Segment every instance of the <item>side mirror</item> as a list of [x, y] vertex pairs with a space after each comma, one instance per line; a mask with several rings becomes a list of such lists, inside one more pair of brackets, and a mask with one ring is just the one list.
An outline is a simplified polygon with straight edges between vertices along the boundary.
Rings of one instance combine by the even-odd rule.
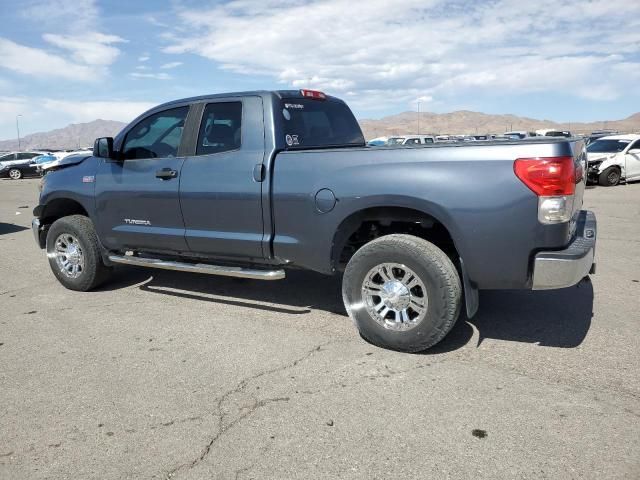
[[640, 154], [640, 148], [635, 148], [631, 149], [626, 153], [631, 154], [637, 155]]
[[96, 139], [94, 143], [93, 154], [94, 157], [113, 159], [114, 158], [113, 145], [113, 137], [102, 137], [97, 139]]

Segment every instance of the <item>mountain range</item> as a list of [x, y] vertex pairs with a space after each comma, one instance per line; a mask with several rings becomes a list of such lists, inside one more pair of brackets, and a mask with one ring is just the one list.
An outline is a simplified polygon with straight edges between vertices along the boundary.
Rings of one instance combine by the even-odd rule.
[[[511, 130], [524, 130], [529, 131], [546, 128], [571, 131], [578, 134], [583, 134], [602, 129], [609, 129], [624, 132], [640, 132], [640, 112], [621, 120], [581, 123], [577, 122], [565, 123], [521, 117], [513, 115], [494, 115], [468, 111], [457, 111], [449, 113], [406, 112], [378, 119], [363, 119], [359, 121], [366, 138], [370, 139], [382, 136], [391, 136], [407, 134], [474, 134], [501, 133]], [[99, 119], [86, 123], [71, 124], [63, 128], [27, 135], [21, 138], [20, 146], [22, 150], [35, 149], [73, 149], [92, 146], [95, 138], [106, 136], [114, 136], [127, 124], [116, 121]], [[0, 141], [0, 151], [16, 150], [18, 146], [17, 139]]]
[[560, 123], [549, 120], [541, 120], [511, 115], [494, 115], [468, 111], [458, 111], [440, 114], [424, 112], [420, 113], [410, 111], [376, 120], [364, 119], [359, 121], [366, 138], [370, 139], [382, 136], [390, 136], [421, 133], [426, 134], [483, 134], [492, 133], [497, 134], [509, 131], [534, 131], [538, 129], [547, 129], [568, 130], [576, 134], [588, 134], [594, 131], [605, 129], [623, 132], [640, 132], [640, 112], [621, 120], [592, 122], [588, 123], [574, 122]]
[[[115, 136], [126, 124], [121, 122], [109, 120], [103, 120], [99, 119], [86, 123], [71, 124], [63, 128], [26, 135], [20, 139], [20, 147], [22, 150], [41, 149], [75, 149], [85, 147], [92, 147], [95, 139], [99, 137], [110, 136]], [[18, 143], [17, 139], [0, 141], [0, 151], [9, 151], [18, 149]]]

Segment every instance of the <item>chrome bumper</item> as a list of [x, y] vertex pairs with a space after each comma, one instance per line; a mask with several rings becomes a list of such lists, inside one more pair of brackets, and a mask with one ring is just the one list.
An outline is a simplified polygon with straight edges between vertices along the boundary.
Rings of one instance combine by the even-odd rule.
[[577, 223], [575, 238], [566, 249], [558, 251], [540, 252], [535, 255], [533, 274], [533, 290], [539, 290], [555, 289], [573, 286], [590, 273], [595, 273], [595, 252], [597, 228], [596, 218], [594, 212], [582, 210]]

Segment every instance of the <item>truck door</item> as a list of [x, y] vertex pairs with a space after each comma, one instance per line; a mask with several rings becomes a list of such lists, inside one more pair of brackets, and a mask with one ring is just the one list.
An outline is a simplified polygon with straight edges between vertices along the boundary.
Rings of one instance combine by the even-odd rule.
[[204, 106], [193, 156], [186, 158], [182, 171], [180, 196], [188, 246], [192, 252], [217, 257], [264, 258], [262, 249], [263, 231], [262, 204], [262, 165], [265, 147], [262, 98], [258, 97], [233, 98], [210, 101]]
[[625, 156], [625, 160], [626, 180], [635, 180], [640, 178], [640, 140], [636, 140], [629, 148]]
[[185, 158], [179, 155], [185, 122], [189, 111], [189, 106], [181, 106], [152, 114], [142, 119], [128, 131], [119, 149], [121, 158], [117, 160], [102, 159], [97, 169], [95, 194], [98, 234], [107, 249], [122, 250], [126, 249], [186, 251], [187, 247], [184, 237], [184, 226], [180, 209], [179, 194], [180, 173]]

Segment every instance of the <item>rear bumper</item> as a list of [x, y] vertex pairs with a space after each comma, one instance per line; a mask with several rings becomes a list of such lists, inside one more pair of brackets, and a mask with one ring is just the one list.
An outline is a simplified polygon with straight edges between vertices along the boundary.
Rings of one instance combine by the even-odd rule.
[[595, 273], [595, 262], [594, 264], [597, 230], [597, 225], [595, 213], [584, 210], [580, 212], [576, 227], [576, 236], [566, 249], [556, 251], [540, 252], [535, 255], [533, 274], [533, 290], [539, 290], [555, 289], [573, 286], [590, 273]]

